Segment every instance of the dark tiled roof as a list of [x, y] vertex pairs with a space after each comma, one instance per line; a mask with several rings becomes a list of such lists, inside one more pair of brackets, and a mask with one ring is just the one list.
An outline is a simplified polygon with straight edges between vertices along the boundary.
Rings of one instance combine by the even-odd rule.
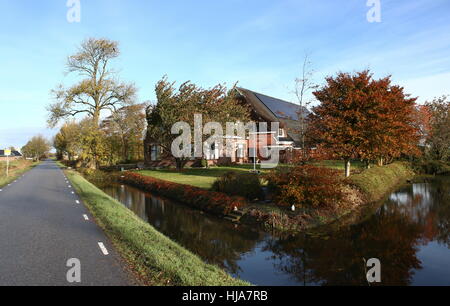
[[[22, 154], [20, 152], [16, 151], [12, 151], [11, 154], [12, 157], [22, 157]], [[4, 150], [0, 150], [0, 157], [6, 157], [4, 153]]]
[[[254, 112], [260, 116], [265, 121], [278, 121], [287, 131], [288, 137], [296, 143], [300, 143], [300, 135], [298, 130], [300, 107], [299, 105], [265, 95], [243, 88], [237, 88], [237, 89], [251, 106]], [[307, 117], [310, 113], [305, 107], [302, 113], [304, 117]]]
[[[300, 106], [297, 104], [263, 94], [243, 88], [238, 88], [239, 91], [253, 95], [263, 106], [277, 118], [281, 119], [285, 119], [297, 121], [299, 120]], [[310, 112], [304, 106], [303, 111], [303, 116], [306, 117], [308, 116]]]
[[[278, 118], [294, 120], [298, 120], [299, 117], [300, 107], [298, 104], [291, 103], [277, 98], [272, 97], [262, 94], [254, 92], [255, 96]], [[303, 114], [305, 117], [308, 113], [308, 111], [304, 111]]]

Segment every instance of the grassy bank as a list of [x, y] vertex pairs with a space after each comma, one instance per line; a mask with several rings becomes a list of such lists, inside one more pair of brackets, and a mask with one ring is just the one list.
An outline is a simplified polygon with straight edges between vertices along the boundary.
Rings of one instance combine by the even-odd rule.
[[[323, 160], [325, 161], [320, 161], [311, 163], [312, 165], [320, 167], [324, 167], [336, 170], [342, 171], [342, 175], [344, 175], [345, 166], [345, 162], [341, 160]], [[351, 164], [351, 169], [352, 173], [354, 172], [359, 173], [365, 169], [365, 166], [363, 162], [359, 161], [352, 161]]]
[[75, 171], [66, 171], [68, 177], [90, 211], [121, 254], [130, 264], [145, 284], [152, 285], [199, 286], [232, 286], [249, 285], [248, 283], [233, 278], [220, 268], [204, 263], [200, 258], [160, 233], [149, 224], [143, 221], [127, 208], [101, 191]]
[[349, 179], [350, 184], [360, 190], [366, 197], [366, 202], [373, 202], [381, 199], [396, 186], [401, 183], [405, 183], [406, 181], [414, 176], [414, 172], [407, 162], [395, 162], [395, 163], [381, 167], [376, 166], [361, 173], [351, 176]]
[[274, 204], [262, 204], [252, 205], [248, 208], [246, 217], [244, 218], [245, 222], [262, 224], [266, 229], [279, 232], [296, 232], [310, 230], [321, 226], [328, 225], [340, 219], [357, 213], [372, 203], [380, 200], [394, 190], [400, 184], [405, 183], [415, 175], [408, 163], [397, 162], [383, 167], [376, 166], [373, 168], [367, 169], [358, 174], [354, 174], [349, 178], [343, 181], [343, 187], [346, 193], [345, 199], [329, 208], [306, 208], [298, 209], [294, 212], [290, 211], [289, 207], [280, 207]]
[[28, 160], [18, 160], [14, 161], [11, 161], [10, 164], [9, 171], [9, 175], [7, 178], [6, 173], [6, 162], [0, 162], [0, 187], [2, 187], [12, 182], [18, 178], [19, 176], [28, 171], [32, 168], [39, 164]]

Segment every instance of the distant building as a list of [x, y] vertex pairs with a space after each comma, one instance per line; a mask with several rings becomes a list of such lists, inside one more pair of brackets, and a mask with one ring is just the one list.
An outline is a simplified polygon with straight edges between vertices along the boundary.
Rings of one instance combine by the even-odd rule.
[[[209, 165], [231, 163], [240, 164], [253, 162], [254, 148], [259, 147], [257, 160], [264, 159], [258, 154], [262, 151], [260, 143], [264, 143], [264, 147], [268, 149], [277, 149], [280, 153], [280, 162], [285, 163], [290, 161], [295, 154], [294, 151], [300, 149], [299, 119], [300, 107], [299, 105], [252, 91], [244, 88], [237, 88], [239, 98], [243, 104], [250, 106], [251, 114], [251, 120], [257, 123], [262, 122], [267, 122], [269, 131], [257, 131], [256, 135], [251, 135], [245, 139], [233, 136], [233, 141], [234, 145], [232, 157], [220, 157], [225, 156], [224, 152], [219, 152], [218, 145], [212, 144], [211, 149], [204, 153]], [[174, 166], [174, 161], [165, 157], [166, 155], [158, 144], [145, 141], [146, 151], [145, 161], [147, 166]], [[275, 132], [271, 131], [270, 122], [279, 122], [279, 130]], [[309, 112], [305, 107], [302, 113], [304, 117], [308, 116]], [[195, 163], [194, 157], [188, 165]]]
[[12, 151], [10, 156], [8, 157], [5, 154], [4, 150], [0, 150], [0, 161], [6, 161], [9, 157], [9, 160], [15, 160], [23, 158], [23, 156], [20, 152], [16, 151]]

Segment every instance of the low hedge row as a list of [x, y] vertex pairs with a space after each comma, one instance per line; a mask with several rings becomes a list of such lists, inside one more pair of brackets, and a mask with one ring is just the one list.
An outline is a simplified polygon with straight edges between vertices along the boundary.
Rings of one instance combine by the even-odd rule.
[[125, 183], [149, 192], [154, 193], [175, 201], [181, 202], [189, 206], [219, 215], [225, 215], [232, 211], [235, 207], [240, 208], [246, 204], [246, 200], [242, 197], [231, 197], [223, 193], [205, 190], [197, 187], [170, 182], [153, 178], [154, 177], [146, 176], [133, 172], [125, 172], [119, 179], [120, 182]]

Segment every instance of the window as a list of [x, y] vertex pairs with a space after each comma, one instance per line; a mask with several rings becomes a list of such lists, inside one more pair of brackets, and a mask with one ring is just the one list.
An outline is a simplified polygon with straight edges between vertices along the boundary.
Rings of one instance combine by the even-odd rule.
[[237, 153], [237, 157], [239, 158], [243, 158], [245, 157], [244, 154], [245, 151], [244, 144], [238, 144]]
[[280, 128], [279, 131], [279, 137], [284, 137], [285, 136], [284, 131], [284, 129]]
[[152, 145], [151, 148], [151, 161], [156, 161], [160, 160], [160, 147], [156, 145]]

